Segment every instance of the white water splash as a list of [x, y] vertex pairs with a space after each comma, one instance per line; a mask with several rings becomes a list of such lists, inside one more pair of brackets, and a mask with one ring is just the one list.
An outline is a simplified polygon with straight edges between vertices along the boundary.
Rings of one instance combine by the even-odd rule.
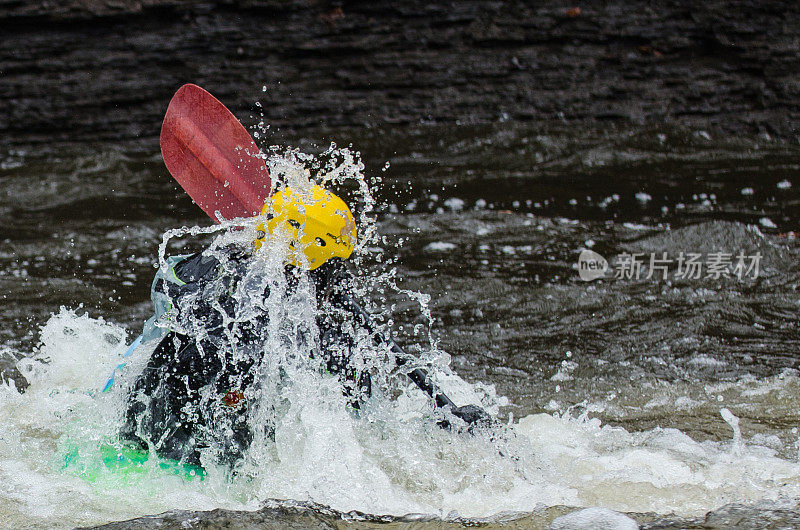
[[[800, 464], [779, 457], [773, 449], [743, 442], [734, 453], [729, 442], [697, 442], [674, 428], [632, 433], [585, 416], [535, 414], [520, 419], [500, 438], [445, 431], [430, 420], [431, 409], [425, 395], [411, 387], [397, 400], [377, 393], [358, 416], [348, 412], [337, 379], [312, 370], [297, 370], [282, 396], [286, 401], [273, 442], [263, 443], [250, 453], [247, 473], [235, 479], [226, 478], [226, 471], [212, 467], [206, 481], [189, 481], [157, 470], [128, 479], [110, 473], [93, 483], [63, 469], [63, 440], [79, 440], [87, 456], [117, 428], [124, 394], [98, 392], [109, 370], [121, 357], [120, 339], [125, 333], [119, 326], [64, 310], [44, 325], [38, 360], [25, 360], [30, 385], [24, 394], [8, 384], [0, 388], [0, 480], [0, 512], [11, 526], [65, 527], [109, 521], [173, 509], [257, 509], [263, 500], [274, 498], [314, 501], [344, 511], [397, 514], [420, 513], [485, 517], [508, 511], [532, 511], [539, 505], [601, 506], [618, 511], [699, 514], [725, 504], [800, 498]], [[466, 395], [476, 390], [458, 380]]]

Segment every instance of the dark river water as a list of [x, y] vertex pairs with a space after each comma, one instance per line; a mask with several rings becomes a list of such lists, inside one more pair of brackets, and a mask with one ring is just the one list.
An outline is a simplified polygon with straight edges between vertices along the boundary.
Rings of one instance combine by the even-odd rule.
[[[211, 224], [169, 176], [153, 143], [0, 147], [0, 367], [4, 380], [25, 388], [22, 371], [35, 381], [25, 393], [5, 386], [0, 423], [0, 514], [15, 527], [89, 526], [175, 509], [204, 510], [224, 508], [215, 523], [335, 526], [344, 512], [354, 526], [393, 521], [435, 527], [471, 523], [546, 527], [553, 518], [578, 508], [601, 507], [628, 514], [644, 527], [727, 527], [734, 519], [752, 527], [800, 520], [800, 379], [798, 375], [800, 252], [794, 234], [800, 219], [800, 146], [768, 138], [721, 138], [705, 131], [654, 128], [577, 130], [567, 127], [502, 122], [490, 125], [420, 125], [351, 130], [267, 131], [260, 142], [294, 146], [307, 154], [321, 154], [331, 142], [360, 151], [375, 199], [384, 256], [394, 260], [398, 289], [388, 295], [397, 340], [412, 351], [423, 352], [432, 341], [467, 387], [498, 395], [499, 414], [520, 444], [516, 458], [491, 456], [493, 440], [466, 442], [451, 432], [444, 455], [427, 454], [412, 439], [383, 432], [383, 446], [363, 441], [373, 427], [354, 426], [355, 437], [337, 448], [348, 455], [424, 462], [425, 470], [412, 473], [381, 463], [359, 484], [377, 483], [384, 500], [349, 496], [300, 470], [285, 486], [260, 483], [254, 495], [243, 485], [149, 484], [136, 495], [63, 473], [57, 464], [69, 414], [96, 398], [75, 381], [105, 380], [112, 345], [133, 339], [153, 310], [148, 296], [163, 232], [171, 228]], [[588, 249], [608, 260], [608, 271], [603, 279], [581, 280], [579, 256]], [[402, 289], [429, 295], [430, 320]], [[178, 513], [160, 521], [175, 526], [190, 524], [196, 514]], [[200, 249], [208, 238], [178, 242], [181, 251]], [[613, 512], [584, 513], [586, 527]], [[468, 462], [496, 458], [489, 471]], [[124, 527], [150, 527], [159, 521], [145, 520]], [[23, 358], [36, 356], [37, 369]]]

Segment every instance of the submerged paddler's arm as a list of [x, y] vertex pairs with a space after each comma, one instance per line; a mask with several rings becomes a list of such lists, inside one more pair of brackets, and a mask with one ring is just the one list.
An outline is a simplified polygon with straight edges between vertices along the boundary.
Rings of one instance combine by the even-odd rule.
[[[408, 377], [422, 390], [428, 394], [439, 408], [450, 408], [451, 412], [471, 426], [478, 425], [490, 425], [493, 421], [490, 415], [481, 407], [474, 405], [467, 405], [459, 407], [437, 386], [426, 371], [418, 367], [407, 372]], [[403, 350], [390, 335], [379, 331], [370, 314], [350, 295], [348, 291], [339, 284], [332, 287], [329, 299], [338, 306], [347, 310], [358, 318], [361, 325], [374, 336], [388, 345], [394, 354], [398, 366], [404, 366], [417, 360], [417, 359]], [[329, 277], [336, 275], [348, 280], [352, 278], [344, 266], [338, 266]], [[443, 427], [449, 427], [447, 421], [440, 422]]]
[[[492, 422], [492, 418], [484, 409], [475, 405], [467, 405], [459, 407], [435, 384], [429, 374], [421, 368], [415, 368], [406, 373], [408, 377], [422, 390], [426, 392], [434, 401], [438, 408], [449, 408], [454, 416], [458, 417], [471, 426], [476, 425], [489, 426]], [[395, 355], [397, 366], [403, 366], [417, 359], [405, 352], [394, 340], [391, 336], [378, 331], [368, 312], [355, 301], [352, 297], [345, 293], [340, 293], [340, 302], [358, 316], [361, 323], [369, 332], [378, 337], [390, 346], [391, 350]], [[450, 426], [446, 420], [439, 423], [446, 428]]]

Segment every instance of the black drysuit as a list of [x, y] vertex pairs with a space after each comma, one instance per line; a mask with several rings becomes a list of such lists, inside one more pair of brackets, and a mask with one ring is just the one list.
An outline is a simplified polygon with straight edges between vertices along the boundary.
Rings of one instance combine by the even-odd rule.
[[[231, 256], [224, 271], [218, 259], [199, 253], [179, 261], [173, 268], [175, 281], [157, 280], [153, 289], [167, 293], [171, 303], [170, 318], [181, 324], [176, 329], [195, 329], [202, 323], [201, 331], [190, 336], [174, 330], [167, 333], [157, 346], [143, 371], [132, 387], [121, 438], [145, 448], [148, 440], [160, 456], [199, 466], [200, 451], [213, 444], [218, 451], [217, 459], [233, 466], [253, 440], [253, 427], [247, 423], [248, 399], [257, 391], [254, 375], [263, 352], [264, 332], [268, 323], [267, 311], [258, 312], [255, 317], [245, 322], [234, 321], [240, 306], [233, 294], [247, 264], [247, 256]], [[338, 374], [354, 407], [358, 408], [358, 401], [371, 393], [370, 375], [351, 366], [350, 352], [355, 345], [352, 336], [341, 332], [340, 322], [329, 313], [318, 310], [316, 325], [319, 332], [319, 351], [313, 352], [330, 372]], [[308, 274], [314, 283], [318, 307], [326, 306], [338, 310], [339, 316], [353, 313], [348, 294], [350, 277], [340, 259], [334, 259], [315, 270], [306, 273], [290, 268], [286, 270], [287, 290], [296, 289], [301, 274]], [[270, 437], [272, 426], [261, 426]], [[350, 320], [357, 326], [358, 318]], [[268, 291], [260, 294], [266, 299]]]

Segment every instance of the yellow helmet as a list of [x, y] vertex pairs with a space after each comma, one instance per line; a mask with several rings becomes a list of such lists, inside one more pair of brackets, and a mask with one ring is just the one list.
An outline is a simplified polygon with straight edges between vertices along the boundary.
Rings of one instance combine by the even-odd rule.
[[[317, 268], [333, 257], [348, 258], [357, 239], [356, 225], [352, 213], [344, 201], [331, 192], [317, 185], [313, 185], [310, 192], [294, 191], [288, 187], [274, 194], [265, 204], [261, 213], [268, 215], [267, 230], [262, 222], [256, 228], [265, 235], [267, 231], [271, 234], [275, 234], [276, 230], [282, 230], [291, 237], [290, 250], [290, 261], [293, 265], [306, 267], [312, 270]], [[254, 241], [257, 249], [261, 248], [263, 237]], [[297, 253], [303, 253], [303, 258]]]

